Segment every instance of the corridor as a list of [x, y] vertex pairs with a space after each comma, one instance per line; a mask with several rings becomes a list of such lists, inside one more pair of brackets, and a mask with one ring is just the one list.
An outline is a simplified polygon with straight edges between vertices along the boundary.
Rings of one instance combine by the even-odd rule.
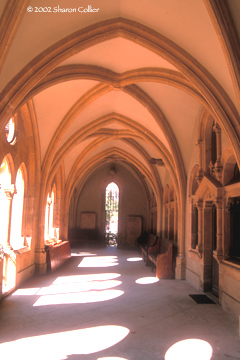
[[[216, 304], [198, 304], [188, 295], [200, 293], [184, 280], [161, 280], [156, 282], [151, 268], [147, 267], [136, 250], [119, 250], [111, 247], [103, 249], [72, 249], [72, 257], [68, 262], [53, 274], [32, 278], [20, 288], [0, 302], [0, 360], [20, 359], [29, 360], [60, 360], [64, 359], [99, 360], [164, 360], [165, 356], [167, 360], [210, 359], [201, 350], [213, 351], [212, 360], [240, 360], [240, 344], [238, 323]], [[194, 346], [194, 353], [188, 356], [191, 341], [181, 343], [187, 345], [182, 356], [179, 348], [174, 357], [170, 346], [187, 339], [204, 340]]]

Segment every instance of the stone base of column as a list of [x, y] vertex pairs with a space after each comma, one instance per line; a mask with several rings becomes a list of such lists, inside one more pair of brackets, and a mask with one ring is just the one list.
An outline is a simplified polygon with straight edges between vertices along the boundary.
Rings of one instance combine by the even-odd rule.
[[38, 275], [43, 275], [47, 273], [47, 265], [46, 254], [45, 249], [38, 249], [36, 250], [35, 251], [35, 273]]
[[181, 280], [185, 280], [186, 274], [186, 264], [185, 257], [181, 255], [178, 255], [176, 259], [175, 277], [176, 279]]
[[216, 259], [219, 258], [221, 259], [223, 256], [223, 251], [221, 250], [214, 250], [213, 255]]

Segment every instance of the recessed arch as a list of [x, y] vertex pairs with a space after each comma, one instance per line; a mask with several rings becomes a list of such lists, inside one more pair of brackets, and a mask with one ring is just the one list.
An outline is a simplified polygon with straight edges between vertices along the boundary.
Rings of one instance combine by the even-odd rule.
[[234, 155], [232, 153], [225, 161], [223, 172], [223, 185], [225, 186], [230, 184], [233, 183], [238, 180], [239, 182], [239, 176], [238, 178], [237, 174], [239, 171], [238, 165]]
[[22, 248], [24, 246], [25, 230], [25, 222], [26, 204], [27, 182], [27, 172], [26, 167], [24, 163], [22, 163], [19, 168], [17, 172], [15, 184], [16, 189], [16, 193], [14, 196], [12, 206], [11, 230], [11, 240], [10, 242], [14, 249]]
[[[128, 130], [130, 131], [129, 136], [132, 132], [132, 137], [140, 137], [146, 141], [153, 144], [161, 153], [164, 157], [165, 161], [167, 160], [172, 163], [171, 155], [164, 145], [162, 144], [160, 140], [145, 127], [139, 124], [135, 121], [127, 117], [117, 113], [109, 113], [93, 121], [87, 125], [82, 127], [81, 129], [73, 134], [68, 141], [63, 144], [56, 154], [53, 162], [52, 167], [55, 167], [58, 163], [62, 161], [64, 155], [65, 155], [80, 141], [88, 136], [92, 136], [96, 134], [98, 130], [111, 124], [114, 123], [124, 126]], [[102, 135], [108, 135], [106, 133]]]
[[[99, 154], [93, 159], [85, 164], [79, 169], [78, 169], [68, 177], [68, 180], [66, 184], [65, 201], [65, 208], [68, 209], [70, 204], [70, 200], [72, 196], [74, 190], [77, 184], [79, 189], [76, 195], [77, 199], [79, 195], [84, 184], [92, 172], [99, 166], [107, 161], [111, 157], [115, 161], [126, 162], [129, 166], [133, 166], [133, 170], [136, 171], [137, 176], [140, 182], [145, 190], [146, 198], [150, 198], [149, 191], [145, 178], [147, 178], [151, 187], [156, 193], [157, 190], [154, 184], [150, 178], [148, 178], [149, 176], [147, 169], [144, 169], [141, 163], [139, 163], [138, 159], [134, 158], [129, 154], [126, 154], [123, 150], [117, 149], [109, 149], [109, 150]], [[64, 217], [65, 237], [67, 233], [68, 215], [66, 210]], [[135, 165], [129, 165], [133, 163]]]
[[[174, 135], [171, 129], [158, 106], [153, 102], [149, 96], [135, 86], [131, 86], [125, 88], [130, 95], [134, 97], [141, 102], [144, 106], [148, 108], [150, 112], [156, 120], [158, 122], [162, 125], [162, 129], [167, 137], [172, 148], [172, 151], [175, 157], [174, 161], [175, 163], [175, 168], [178, 174], [178, 178], [180, 182], [179, 187], [180, 190], [179, 195], [183, 201], [186, 190], [186, 176], [185, 172], [182, 158]], [[44, 194], [44, 189], [50, 169], [51, 163], [54, 157], [55, 152], [58, 145], [66, 129], [70, 124], [74, 117], [84, 108], [91, 102], [95, 100], [99, 96], [111, 90], [110, 86], [97, 85], [89, 92], [82, 97], [73, 106], [69, 111], [62, 121], [54, 135], [53, 140], [50, 144], [44, 158], [42, 169], [43, 168], [42, 182], [43, 186], [42, 190]]]
[[9, 201], [7, 197], [8, 190], [14, 190], [12, 187], [12, 180], [14, 171], [14, 167], [11, 155], [7, 154], [0, 165], [0, 221], [0, 226], [1, 230], [0, 239], [0, 245], [5, 246], [8, 242], [10, 245], [10, 230], [9, 225], [11, 226], [10, 220], [9, 207]]
[[199, 169], [199, 165], [197, 163], [193, 168], [190, 175], [189, 180], [189, 196], [191, 196], [195, 195], [196, 192], [198, 187], [197, 177]]

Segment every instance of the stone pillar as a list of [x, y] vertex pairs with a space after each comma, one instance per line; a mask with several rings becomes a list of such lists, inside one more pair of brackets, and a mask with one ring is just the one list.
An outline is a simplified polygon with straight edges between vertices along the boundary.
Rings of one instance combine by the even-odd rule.
[[165, 203], [164, 206], [164, 237], [167, 238], [168, 238], [168, 203]]
[[61, 198], [57, 198], [56, 200], [56, 204], [54, 220], [55, 235], [58, 240], [59, 238], [59, 234], [60, 222], [60, 218], [61, 202]]
[[203, 165], [202, 152], [202, 148], [203, 142], [202, 140], [198, 140], [196, 144], [198, 146], [199, 150], [199, 169], [197, 175], [197, 179], [199, 185], [203, 177]]
[[190, 204], [191, 208], [191, 243], [191, 247], [192, 249], [196, 249], [198, 245], [198, 225], [197, 227], [198, 221], [198, 209], [196, 205], [197, 204]]
[[50, 207], [52, 203], [52, 201], [51, 197], [48, 196], [47, 201], [47, 220], [46, 227], [47, 225], [46, 233], [49, 237], [50, 223]]
[[222, 234], [222, 200], [219, 200], [219, 199], [215, 202], [217, 213], [217, 248], [214, 254], [214, 256], [218, 259], [222, 258], [223, 254]]
[[213, 213], [212, 208], [213, 210], [213, 205], [212, 201], [205, 201], [203, 215], [203, 220], [202, 243], [202, 262], [201, 266], [202, 266], [200, 277], [200, 282], [201, 290], [205, 292], [206, 291], [210, 291], [212, 286], [212, 258], [213, 254], [212, 245], [212, 225]]
[[175, 278], [179, 280], [184, 280], [185, 278], [186, 264], [186, 260], [184, 255], [182, 254], [178, 254], [176, 258]]
[[216, 133], [216, 139], [217, 155], [217, 159], [214, 165], [214, 173], [217, 179], [220, 181], [222, 180], [222, 173], [221, 156], [222, 151], [221, 136], [221, 129], [220, 127], [216, 122], [212, 130]]
[[14, 184], [12, 184], [11, 187], [4, 189], [4, 192], [6, 196], [9, 201], [8, 210], [8, 218], [7, 235], [5, 247], [10, 249], [12, 248], [10, 242], [11, 230], [11, 226], [12, 208], [12, 203], [14, 195], [15, 193], [16, 195], [17, 191]]
[[177, 243], [178, 241], [178, 212], [177, 199], [175, 199], [174, 204], [174, 242]]
[[168, 223], [168, 227], [167, 234], [168, 232], [167, 238], [170, 239], [170, 235], [171, 229], [170, 230], [171, 222], [170, 224], [171, 214], [171, 204], [169, 200], [167, 205], [168, 209], [168, 217], [167, 221]]
[[232, 202], [230, 198], [227, 203], [228, 204], [224, 204], [223, 209], [223, 256], [225, 256], [225, 257], [229, 255], [230, 241], [231, 241], [230, 237], [231, 231], [231, 215], [230, 210]]
[[198, 244], [196, 248], [198, 251], [200, 258], [202, 257], [203, 247], [203, 201], [201, 200], [199, 200], [196, 205], [198, 210]]

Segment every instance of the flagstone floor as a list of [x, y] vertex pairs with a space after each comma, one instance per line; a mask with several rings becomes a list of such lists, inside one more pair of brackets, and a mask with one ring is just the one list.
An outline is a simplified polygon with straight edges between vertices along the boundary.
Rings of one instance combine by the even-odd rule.
[[217, 304], [197, 304], [188, 295], [200, 293], [187, 282], [178, 280], [156, 280], [152, 271], [139, 256], [139, 252], [132, 250], [120, 250], [115, 248], [95, 249], [76, 249], [72, 250], [72, 258], [53, 274], [32, 278], [20, 288], [0, 302], [0, 359], [54, 360], [70, 359], [91, 360], [200, 360], [240, 360], [239, 324]]

